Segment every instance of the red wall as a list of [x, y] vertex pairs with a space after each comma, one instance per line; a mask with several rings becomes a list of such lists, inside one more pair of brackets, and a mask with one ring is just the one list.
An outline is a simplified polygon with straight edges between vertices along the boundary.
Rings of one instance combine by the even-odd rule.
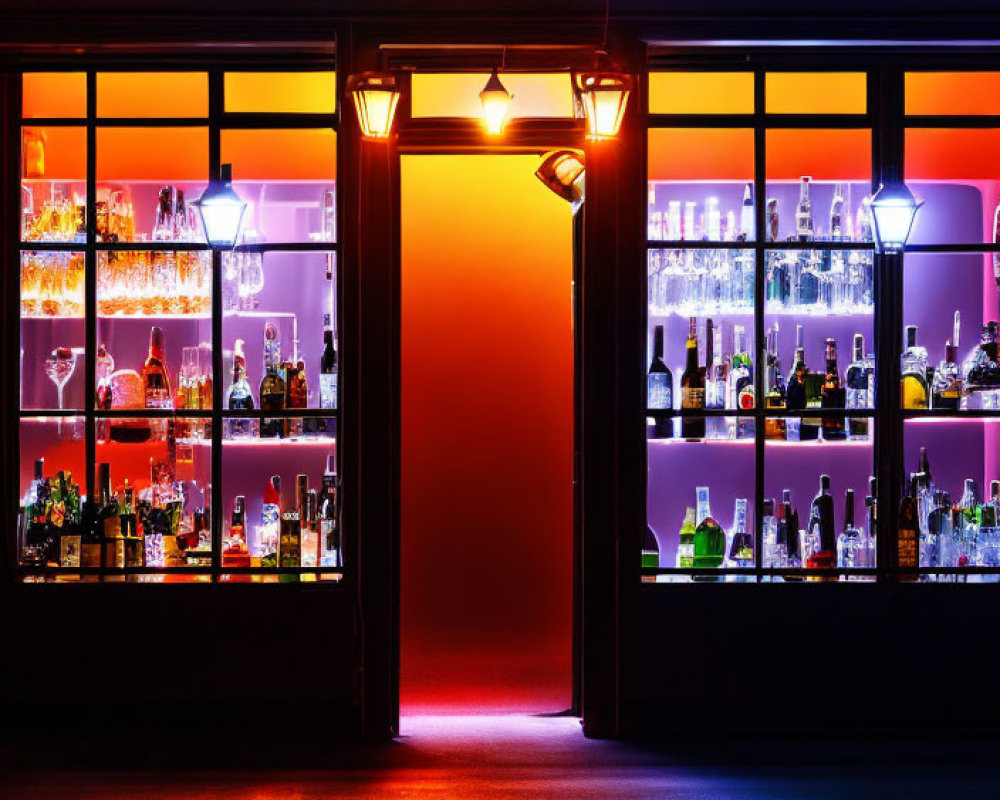
[[401, 696], [403, 713], [434, 712], [558, 711], [569, 707], [571, 690], [573, 367], [571, 287], [572, 238], [570, 206], [547, 190], [532, 174], [540, 159], [533, 155], [414, 155], [402, 157], [402, 301]]

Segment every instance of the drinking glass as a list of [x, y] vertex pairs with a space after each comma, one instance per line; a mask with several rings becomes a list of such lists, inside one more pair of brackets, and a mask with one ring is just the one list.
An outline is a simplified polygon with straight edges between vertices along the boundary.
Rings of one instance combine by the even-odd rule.
[[[64, 387], [75, 371], [78, 355], [83, 352], [83, 348], [57, 347], [44, 362], [45, 373], [57, 388], [58, 406], [60, 411], [64, 409]], [[57, 433], [61, 435], [62, 417], [57, 417]]]

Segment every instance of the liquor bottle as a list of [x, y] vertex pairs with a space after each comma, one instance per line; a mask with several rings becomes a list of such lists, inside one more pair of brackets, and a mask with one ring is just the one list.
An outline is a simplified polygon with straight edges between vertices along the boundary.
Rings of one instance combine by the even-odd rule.
[[[794, 352], [793, 363], [787, 382], [786, 395], [787, 409], [792, 410], [804, 410], [807, 406], [807, 395], [806, 382], [809, 375], [809, 371], [805, 361], [805, 350], [803, 340], [803, 327], [800, 323], [796, 328], [796, 344]], [[810, 420], [808, 424], [806, 419], [802, 418], [797, 425], [791, 426], [789, 438], [793, 438], [795, 429], [799, 430], [797, 439], [804, 440], [818, 438], [818, 427]]]
[[806, 567], [812, 569], [832, 568], [836, 562], [836, 539], [833, 498], [830, 492], [830, 476], [821, 474], [819, 491], [812, 501], [807, 537], [811, 552], [807, 554]]
[[659, 547], [657, 538], [651, 527], [647, 524], [642, 542], [641, 557], [641, 565], [643, 569], [659, 567]]
[[280, 535], [281, 519], [280, 494], [280, 475], [273, 475], [264, 490], [262, 507], [260, 537], [260, 567], [277, 567], [278, 547]]
[[811, 177], [807, 176], [802, 176], [800, 180], [800, 194], [798, 204], [796, 210], [796, 235], [798, 241], [808, 241], [812, 239], [814, 235], [814, 230], [811, 203], [809, 195], [809, 185], [811, 181]]
[[[241, 339], [237, 339], [234, 344], [233, 359], [233, 378], [227, 392], [227, 406], [230, 410], [245, 411], [250, 411], [254, 409], [254, 403], [251, 388], [246, 376], [246, 362], [243, 347], [245, 342]], [[227, 420], [229, 432], [229, 438], [243, 438], [249, 436], [252, 430], [252, 420], [245, 418], [232, 418]]]
[[[689, 323], [689, 333], [686, 344], [686, 365], [681, 377], [681, 410], [692, 411], [705, 408], [705, 375], [698, 362], [697, 318], [691, 317]], [[704, 439], [706, 429], [705, 416], [693, 417], [684, 416], [681, 420], [681, 433], [685, 439]]]
[[[836, 341], [832, 338], [827, 338], [825, 343], [826, 372], [821, 392], [821, 406], [825, 408], [844, 409], [846, 404], [846, 390], [841, 386], [838, 367]], [[825, 416], [823, 420], [823, 439], [835, 441], [846, 439], [847, 435], [843, 417], [835, 416]]]
[[738, 497], [735, 502], [733, 531], [730, 544], [729, 560], [737, 567], [754, 567], [754, 548], [753, 535], [747, 531], [747, 499]]
[[868, 523], [866, 541], [867, 550], [866, 561], [866, 566], [872, 568], [877, 567], [877, 537], [878, 531], [877, 498], [877, 479], [872, 475], [869, 479], [869, 488], [865, 503], [867, 509]]
[[766, 205], [766, 241], [779, 241], [779, 217], [778, 200], [775, 198], [768, 198]]
[[173, 236], [173, 221], [174, 187], [170, 186], [164, 186], [159, 190], [152, 239], [156, 241], [170, 241]]
[[926, 378], [927, 354], [926, 349], [917, 345], [917, 326], [906, 326], [906, 348], [901, 358], [901, 393], [902, 405], [904, 409], [926, 409], [928, 405], [928, 387]]
[[[663, 325], [657, 325], [654, 329], [654, 339], [653, 352], [647, 376], [648, 407], [652, 409], [673, 409], [672, 390], [672, 376], [670, 371], [663, 361]], [[655, 438], [672, 438], [672, 423], [671, 419], [656, 418], [653, 434]]]
[[[916, 569], [919, 565], [919, 544], [918, 511], [916, 497], [916, 477], [912, 476], [900, 504], [898, 527], [896, 545], [896, 567], [901, 570]], [[904, 572], [893, 576], [897, 580], [912, 580], [916, 579], [916, 573], [908, 573]]]
[[676, 560], [676, 567], [681, 568], [690, 568], [694, 566], [694, 547], [696, 524], [695, 509], [688, 506], [685, 510], [685, 515], [679, 533], [679, 541]]
[[[707, 319], [706, 325], [705, 390], [706, 408], [721, 410], [726, 408], [727, 383], [729, 370], [726, 359], [722, 355], [722, 334], [721, 325], [716, 326], [712, 319]], [[725, 417], [706, 418], [706, 435], [710, 438], [727, 438], [727, 421]]]
[[777, 542], [777, 518], [775, 514], [774, 502], [773, 498], [763, 499], [762, 508], [762, 567], [768, 569], [774, 567], [775, 555], [775, 546]]
[[[265, 324], [264, 335], [264, 372], [259, 389], [260, 406], [262, 411], [281, 412], [285, 408], [286, 386], [285, 377], [281, 374], [280, 341], [277, 326], [269, 321]], [[260, 437], [279, 437], [283, 429], [283, 419], [262, 419], [260, 427]]]
[[283, 567], [301, 567], [301, 519], [298, 510], [292, 510], [281, 513], [281, 520], [278, 557], [278, 566]]
[[150, 334], [149, 354], [142, 368], [142, 378], [146, 408], [165, 409], [171, 408], [172, 400], [169, 375], [165, 361], [163, 337], [163, 332], [160, 327], [152, 326]]
[[754, 209], [753, 186], [752, 182], [747, 182], [745, 185], [740, 215], [740, 222], [739, 241], [750, 241], [754, 239]]
[[[778, 338], [779, 328], [776, 321], [766, 335], [766, 346], [765, 350], [767, 385], [768, 389], [765, 399], [765, 408], [771, 411], [783, 411], [786, 407], [786, 392], [780, 359], [778, 353]], [[771, 440], [784, 440], [786, 436], [786, 420], [782, 417], [768, 417], [765, 421], [765, 438]]]
[[124, 567], [124, 545], [122, 541], [121, 518], [121, 509], [111, 487], [110, 464], [102, 461], [98, 466], [97, 485], [98, 501], [95, 519], [95, 528], [99, 530], [103, 544], [104, 566], [117, 568]]
[[696, 487], [697, 507], [696, 517], [698, 521], [695, 529], [693, 565], [696, 568], [717, 568], [722, 565], [726, 552], [726, 533], [711, 515], [709, 504], [709, 487]]
[[843, 530], [837, 540], [837, 549], [836, 566], [844, 568], [853, 568], [862, 566], [859, 562], [859, 552], [861, 545], [861, 533], [854, 525], [854, 493], [853, 489], [847, 489], [845, 495], [845, 514]]
[[311, 489], [307, 492], [305, 505], [301, 521], [301, 563], [303, 567], [315, 567], [320, 565], [320, 535], [318, 519], [318, 498], [316, 490]]
[[[745, 328], [741, 325], [734, 325], [734, 351], [732, 361], [732, 368], [729, 375], [729, 393], [731, 406], [739, 411], [752, 412], [755, 406], [754, 395], [754, 384], [752, 362], [746, 344]], [[736, 428], [736, 439], [754, 438], [753, 417], [737, 417]]]
[[239, 568], [250, 566], [250, 556], [246, 539], [246, 513], [245, 498], [242, 494], [235, 497], [229, 530], [228, 539], [222, 553], [222, 567]]
[[953, 560], [952, 555], [955, 551], [951, 527], [952, 509], [951, 498], [949, 492], [940, 492], [936, 497], [934, 506], [928, 515], [926, 533], [922, 532], [921, 537], [919, 560], [920, 566], [932, 568], [945, 565], [944, 560]]
[[705, 237], [710, 241], [722, 241], [721, 220], [719, 205], [718, 197], [710, 197], [706, 199], [705, 222]]
[[[860, 333], [855, 333], [853, 341], [853, 360], [845, 372], [846, 394], [846, 407], [852, 410], [874, 408], [874, 367], [873, 360], [868, 359], [865, 349], [864, 336]], [[859, 438], [864, 439], [868, 437], [868, 419], [864, 417], [850, 417], [849, 428], [851, 438]]]
[[97, 522], [97, 503], [95, 497], [88, 496], [83, 505], [82, 511], [83, 527], [81, 541], [80, 566], [84, 568], [100, 567], [103, 547], [103, 521]]
[[[334, 345], [334, 338], [330, 314], [325, 314], [324, 319], [324, 349], [321, 357], [320, 372], [320, 408], [333, 409], [337, 407], [338, 384], [338, 371], [337, 354]], [[665, 407], [672, 408], [672, 401]]]
[[[140, 530], [137, 519], [134, 490], [126, 480], [123, 492], [123, 499], [120, 508], [119, 524], [124, 550], [124, 567], [141, 567], [145, 565], [145, 552], [144, 531]], [[171, 528], [169, 517], [167, 517], [167, 525], [162, 534], [164, 542], [163, 546], [164, 552], [176, 550], [176, 528]], [[167, 560], [165, 566], [175, 566], [174, 562]]]
[[830, 239], [833, 241], [840, 241], [844, 239], [844, 222], [845, 202], [843, 194], [843, 187], [841, 183], [836, 183], [831, 203], [830, 220]]
[[696, 240], [700, 238], [696, 229], [695, 220], [695, 216], [696, 202], [689, 201], [684, 203], [684, 211], [682, 237], [686, 240]]
[[115, 370], [115, 362], [105, 344], [101, 343], [98, 348], [95, 362], [96, 384], [96, 409], [101, 410], [111, 410], [113, 400], [111, 382], [111, 377]]
[[863, 197], [858, 209], [856, 217], [855, 230], [858, 242], [868, 242], [873, 241], [873, 235], [871, 211], [872, 196]]
[[936, 410], [960, 410], [963, 392], [963, 385], [957, 361], [960, 329], [960, 312], [956, 310], [954, 316], [952, 339], [946, 342], [945, 357], [936, 370], [932, 386], [931, 407]]
[[82, 520], [79, 487], [73, 483], [70, 472], [59, 471], [60, 491], [63, 500], [64, 510], [62, 524], [58, 531], [58, 542], [53, 541], [51, 560], [56, 561], [61, 568], [78, 568], [80, 564], [82, 541]]
[[776, 546], [774, 567], [784, 567], [797, 568], [801, 566], [799, 542], [799, 518], [797, 510], [792, 506], [790, 490], [784, 489], [782, 493], [782, 502], [777, 523]]
[[[284, 404], [286, 409], [305, 409], [308, 405], [308, 395], [307, 380], [304, 361], [300, 360], [296, 362], [285, 362], [285, 399]], [[303, 419], [299, 417], [289, 417], [284, 420], [284, 435], [289, 438], [303, 435]]]
[[321, 562], [321, 566], [340, 568], [344, 567], [341, 536], [338, 509], [338, 482], [334, 454], [328, 454], [326, 467], [324, 472], [319, 503]]

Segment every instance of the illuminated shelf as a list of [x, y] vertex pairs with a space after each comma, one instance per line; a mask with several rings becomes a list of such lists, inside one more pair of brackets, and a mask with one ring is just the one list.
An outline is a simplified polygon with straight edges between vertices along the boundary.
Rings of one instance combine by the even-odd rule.
[[206, 312], [201, 312], [197, 313], [177, 313], [145, 314], [141, 313], [133, 314], [118, 313], [114, 314], [98, 314], [97, 318], [101, 320], [119, 321], [128, 320], [206, 320], [211, 319], [211, 314]]
[[[850, 439], [831, 441], [821, 439], [796, 441], [795, 440], [765, 439], [766, 448], [774, 447], [800, 449], [819, 449], [848, 447], [853, 448], [870, 448], [873, 444], [871, 439]], [[694, 444], [725, 445], [750, 446], [754, 445], [755, 441], [753, 437], [742, 439], [725, 439], [721, 438], [689, 439], [679, 436], [671, 438], [648, 438], [646, 443], [661, 446], [679, 444], [689, 445]]]
[[33, 320], [31, 321], [40, 320], [50, 321], [67, 320], [84, 320], [86, 316], [82, 315], [21, 315], [20, 318], [22, 321]]
[[[275, 437], [273, 438], [227, 439], [222, 440], [223, 447], [237, 446], [244, 447], [276, 447], [280, 445], [317, 445], [328, 446], [335, 445], [337, 441], [336, 437]], [[208, 440], [207, 444], [212, 444]]]
[[[743, 306], [735, 307], [715, 306], [683, 306], [661, 307], [650, 305], [647, 310], [650, 317], [659, 317], [676, 316], [684, 318], [713, 315], [753, 317], [754, 307]], [[765, 314], [769, 316], [810, 317], [820, 317], [824, 318], [837, 317], [872, 316], [875, 308], [871, 306], [839, 311], [834, 311], [824, 307], [786, 307], [765, 305]]]

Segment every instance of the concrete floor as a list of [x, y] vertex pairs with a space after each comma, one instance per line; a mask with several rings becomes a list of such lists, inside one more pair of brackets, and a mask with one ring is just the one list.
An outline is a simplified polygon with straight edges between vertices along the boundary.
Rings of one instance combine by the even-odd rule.
[[[516, 716], [406, 716], [399, 741], [385, 746], [327, 753], [311, 766], [279, 766], [263, 755], [238, 766], [208, 769], [193, 765], [183, 736], [151, 745], [150, 760], [156, 767], [130, 768], [131, 757], [119, 757], [113, 741], [96, 764], [60, 768], [60, 756], [48, 757], [33, 746], [33, 756], [10, 764], [19, 747], [0, 750], [8, 762], [0, 775], [0, 797], [21, 800], [349, 800], [400, 798], [481, 800], [559, 798], [578, 800], [749, 800], [825, 800], [829, 798], [908, 800], [1000, 797], [1000, 751], [995, 744], [959, 742], [915, 744], [884, 739], [857, 746], [848, 742], [813, 744], [687, 742], [683, 745], [653, 745], [584, 739], [576, 718]], [[199, 763], [229, 762], [226, 741], [217, 741], [219, 760], [213, 762], [212, 753], [200, 753]]]

